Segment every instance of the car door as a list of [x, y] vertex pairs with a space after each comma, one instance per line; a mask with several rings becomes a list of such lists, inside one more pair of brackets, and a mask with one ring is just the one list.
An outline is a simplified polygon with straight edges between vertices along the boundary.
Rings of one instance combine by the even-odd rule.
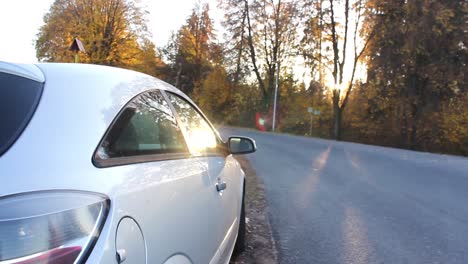
[[232, 156], [227, 153], [220, 138], [217, 135], [217, 133], [197, 108], [188, 101], [182, 97], [172, 93], [166, 93], [175, 110], [182, 125], [182, 129], [191, 154], [195, 156], [197, 161], [207, 172], [211, 179], [215, 180], [212, 187], [218, 192], [217, 201], [216, 203], [220, 210], [221, 215], [215, 217], [221, 224], [219, 234], [221, 241], [219, 251], [221, 263], [229, 260], [231, 250], [234, 244], [237, 233], [237, 228], [242, 196], [243, 178], [240, 174], [240, 170], [237, 163]]
[[[218, 260], [219, 234], [215, 231], [220, 229], [219, 217], [223, 214], [218, 203], [218, 194], [213, 187], [214, 178], [207, 172], [205, 167], [191, 157], [184, 138], [173, 114], [172, 109], [159, 90], [153, 90], [138, 95], [127, 104], [116, 119], [97, 149], [94, 159], [95, 164], [99, 167], [108, 169], [110, 175], [123, 171], [128, 175], [112, 202], [121, 219], [129, 217], [135, 221], [143, 234], [146, 246], [147, 263], [183, 263], [178, 260], [189, 260], [194, 263], [211, 263]], [[128, 254], [127, 263], [138, 263], [134, 251], [129, 243], [126, 249], [116, 245], [116, 250]], [[134, 241], [134, 237], [125, 237], [127, 232], [120, 232], [120, 227], [116, 235], [119, 241]], [[117, 168], [124, 165], [123, 169]]]

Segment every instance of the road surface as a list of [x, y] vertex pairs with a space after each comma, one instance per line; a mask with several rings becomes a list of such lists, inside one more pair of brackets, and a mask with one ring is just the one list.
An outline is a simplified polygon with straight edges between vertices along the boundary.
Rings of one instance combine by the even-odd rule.
[[250, 136], [257, 141], [258, 151], [248, 157], [265, 186], [270, 219], [279, 254], [280, 263], [357, 263], [468, 263], [468, 158], [418, 152], [309, 138], [258, 132], [229, 128], [220, 129], [223, 137], [229, 134]]

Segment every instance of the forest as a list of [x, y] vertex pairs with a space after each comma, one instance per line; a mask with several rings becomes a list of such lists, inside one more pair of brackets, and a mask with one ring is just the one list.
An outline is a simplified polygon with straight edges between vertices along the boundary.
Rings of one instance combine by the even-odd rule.
[[[177, 87], [190, 96], [213, 122], [219, 125], [237, 126], [255, 128], [258, 122], [255, 117], [262, 116], [266, 130], [272, 130], [274, 103], [276, 98], [275, 132], [285, 133], [432, 152], [468, 156], [468, 93], [466, 87], [467, 60], [468, 2], [454, 0], [219, 0], [217, 8], [225, 15], [223, 21], [214, 21], [210, 16], [210, 6], [205, 3], [195, 3], [191, 13], [180, 28], [174, 32], [166, 45], [156, 48], [147, 23], [151, 15], [140, 1], [126, 0], [56, 0], [47, 13], [35, 41], [36, 52], [39, 62], [74, 62], [75, 54], [69, 48], [75, 37], [82, 41], [86, 51], [79, 54], [80, 62], [121, 67], [143, 72], [161, 79]], [[215, 31], [215, 22], [222, 25], [222, 32]]]

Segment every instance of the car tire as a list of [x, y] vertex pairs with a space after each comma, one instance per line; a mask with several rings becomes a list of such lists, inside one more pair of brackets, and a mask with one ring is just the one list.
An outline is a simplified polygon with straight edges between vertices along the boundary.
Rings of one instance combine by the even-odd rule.
[[238, 234], [233, 254], [235, 255], [233, 256], [237, 256], [245, 250], [245, 243], [246, 227], [245, 206], [244, 200], [245, 194], [245, 182], [243, 190], [244, 188], [242, 199], [241, 209], [240, 216]]

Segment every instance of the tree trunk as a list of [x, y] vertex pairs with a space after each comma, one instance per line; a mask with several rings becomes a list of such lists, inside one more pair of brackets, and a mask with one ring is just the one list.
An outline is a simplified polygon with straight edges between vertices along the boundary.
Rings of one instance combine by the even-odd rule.
[[332, 99], [333, 103], [333, 136], [336, 140], [340, 140], [341, 132], [341, 120], [343, 108], [341, 107], [340, 106], [340, 90], [338, 89], [334, 89], [333, 91], [333, 95]]
[[268, 71], [268, 80], [267, 95], [265, 99], [267, 100], [267, 106], [266, 104], [267, 111], [269, 107], [273, 105], [273, 100], [275, 88], [276, 66], [272, 66]]
[[177, 63], [178, 68], [176, 77], [175, 82], [175, 87], [178, 87], [176, 88], [181, 89], [180, 85], [181, 81], [182, 69], [182, 63], [178, 62], [180, 63]]
[[334, 104], [334, 129], [333, 127], [334, 138], [337, 140], [341, 140], [341, 131], [342, 113], [343, 108], [342, 110], [338, 105], [335, 106]]

